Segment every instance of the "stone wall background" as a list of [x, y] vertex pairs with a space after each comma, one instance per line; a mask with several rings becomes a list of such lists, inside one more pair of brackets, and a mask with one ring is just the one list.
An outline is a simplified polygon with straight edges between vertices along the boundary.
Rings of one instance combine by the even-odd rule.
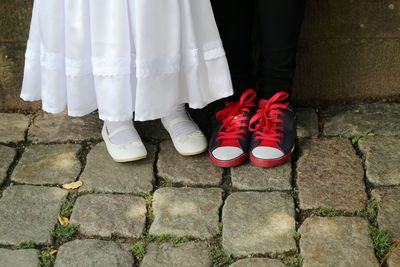
[[[295, 93], [294, 97], [298, 105], [316, 105], [382, 99], [400, 99], [400, 0], [307, 0], [307, 6], [306, 13], [299, 50], [297, 74], [294, 89]], [[24, 54], [31, 16], [32, 0], [0, 0], [0, 111], [34, 110], [40, 108], [40, 103], [25, 103], [19, 99], [23, 67]]]

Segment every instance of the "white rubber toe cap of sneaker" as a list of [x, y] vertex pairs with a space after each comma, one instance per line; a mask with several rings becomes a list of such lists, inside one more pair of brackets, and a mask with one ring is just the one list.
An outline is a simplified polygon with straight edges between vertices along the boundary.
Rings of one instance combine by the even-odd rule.
[[232, 160], [242, 155], [243, 154], [243, 150], [241, 148], [237, 147], [227, 146], [222, 146], [224, 147], [219, 147], [212, 151], [212, 155], [215, 156], [213, 157], [219, 160]]
[[147, 154], [147, 151], [143, 143], [139, 141], [140, 142], [133, 142], [126, 144], [113, 144], [110, 140], [106, 132], [105, 127], [103, 127], [102, 134], [103, 139], [105, 142], [107, 149], [107, 150], [114, 161], [119, 162], [125, 162], [134, 161], [146, 158]]
[[284, 156], [284, 153], [280, 150], [276, 148], [271, 147], [267, 147], [259, 146], [261, 147], [257, 147], [252, 150], [252, 153], [254, 157], [261, 159], [269, 160], [276, 159], [280, 158]]
[[207, 150], [207, 140], [203, 133], [199, 131], [190, 134], [173, 138], [172, 140], [175, 147], [178, 152], [182, 155], [187, 156], [196, 155], [202, 153]]

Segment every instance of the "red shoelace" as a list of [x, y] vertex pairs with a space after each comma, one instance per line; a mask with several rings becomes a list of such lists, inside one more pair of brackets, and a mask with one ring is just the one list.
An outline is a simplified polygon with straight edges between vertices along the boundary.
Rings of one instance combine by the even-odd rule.
[[281, 103], [289, 97], [288, 93], [284, 92], [277, 92], [271, 99], [267, 100], [260, 100], [258, 109], [256, 113], [250, 121], [249, 126], [250, 131], [254, 132], [256, 141], [261, 140], [267, 143], [276, 143], [274, 142], [283, 143], [283, 129], [284, 131], [282, 115], [283, 116], [282, 109], [288, 109], [288, 103]]
[[248, 121], [250, 118], [243, 115], [244, 112], [250, 113], [251, 109], [256, 106], [254, 100], [256, 97], [256, 92], [252, 89], [248, 89], [241, 96], [239, 101], [235, 102], [227, 102], [225, 108], [224, 108], [216, 113], [216, 119], [222, 122], [221, 129], [218, 133], [217, 140], [224, 140], [225, 145], [232, 145], [234, 144], [229, 144], [229, 140], [234, 142], [239, 139], [244, 140], [244, 135], [246, 132], [248, 125]]

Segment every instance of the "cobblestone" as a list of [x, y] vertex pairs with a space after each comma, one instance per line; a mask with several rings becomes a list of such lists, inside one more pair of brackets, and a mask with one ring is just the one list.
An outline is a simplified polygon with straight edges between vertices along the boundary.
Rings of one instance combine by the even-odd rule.
[[373, 184], [377, 186], [400, 185], [400, 152], [400, 139], [397, 137], [369, 137], [367, 138], [361, 138], [359, 142], [359, 147], [365, 156], [366, 174], [368, 180]]
[[250, 258], [248, 259], [242, 259], [238, 261], [231, 265], [229, 266], [232, 267], [285, 267], [285, 265], [281, 262], [279, 260], [263, 258]]
[[291, 163], [289, 162], [284, 165], [272, 168], [260, 168], [255, 166], [251, 164], [248, 164], [237, 167], [231, 169], [231, 176], [232, 186], [240, 190], [291, 190]]
[[127, 251], [121, 248], [121, 246], [111, 241], [93, 240], [76, 240], [66, 243], [60, 247], [55, 263], [55, 267], [87, 266], [106, 267], [114, 266], [121, 267], [132, 267], [134, 263], [133, 256]]
[[34, 249], [15, 250], [5, 249], [0, 248], [0, 262], [2, 267], [35, 267], [39, 266], [39, 251]]
[[172, 182], [190, 186], [197, 185], [203, 185], [215, 186], [219, 185], [222, 181], [223, 169], [213, 165], [209, 159], [205, 154], [189, 157], [183, 157], [177, 153], [171, 141], [163, 141], [160, 146], [160, 151], [159, 158], [157, 163], [158, 175]]
[[78, 152], [82, 149], [80, 145], [67, 144], [63, 145], [34, 145], [26, 148], [19, 163], [15, 169], [11, 177], [12, 181], [27, 184], [62, 184], [75, 181], [81, 170], [81, 164], [77, 157]]
[[364, 177], [364, 173], [361, 162], [349, 141], [345, 139], [335, 138], [331, 139], [318, 139], [305, 141], [300, 143], [301, 154], [297, 164], [297, 184], [299, 192], [300, 209], [315, 209], [321, 207], [327, 207], [342, 211], [353, 212], [364, 209], [366, 204], [367, 196], [365, 192]]
[[397, 246], [391, 253], [388, 258], [387, 263], [388, 267], [396, 267], [400, 266], [400, 245], [397, 245]]
[[202, 242], [190, 242], [177, 245], [173, 245], [168, 243], [157, 244], [153, 243], [147, 246], [147, 253], [144, 258], [142, 262], [141, 267], [169, 267], [173, 266], [186, 267], [209, 267], [211, 264], [210, 255], [207, 244]]
[[7, 143], [25, 141], [25, 132], [28, 128], [30, 121], [29, 117], [21, 114], [9, 113], [0, 113], [0, 143]]
[[400, 187], [395, 187], [391, 188], [379, 188], [372, 191], [372, 195], [378, 202], [379, 207], [377, 219], [380, 227], [388, 231], [392, 238], [393, 239], [400, 239], [400, 197], [399, 199], [400, 193]]
[[372, 129], [376, 134], [386, 136], [398, 136], [400, 132], [400, 125], [399, 121], [400, 115], [400, 103], [373, 103], [371, 104], [366, 104], [342, 106], [333, 106], [323, 111], [322, 116], [324, 119], [324, 134], [330, 136], [342, 136], [346, 137], [359, 136], [363, 136], [368, 129]]
[[300, 138], [304, 138], [308, 137], [317, 136], [319, 133], [318, 116], [314, 109], [310, 108], [299, 108], [301, 109], [296, 109], [296, 117], [297, 137]]
[[147, 193], [152, 191], [153, 171], [153, 162], [155, 158], [155, 147], [151, 145], [147, 145], [148, 154], [147, 159], [135, 162], [125, 163], [117, 163], [112, 160], [107, 151], [104, 142], [98, 144], [89, 152], [85, 169], [80, 178], [84, 185], [78, 190], [81, 192], [92, 192], [90, 191], [113, 193]]
[[25, 185], [18, 185], [7, 188], [4, 192], [3, 196], [0, 200], [0, 244], [7, 245], [17, 245], [22, 242], [27, 241], [33, 241], [38, 245], [49, 245], [52, 241], [52, 231], [57, 221], [57, 215], [61, 207], [61, 205], [67, 194], [65, 190], [60, 189]]
[[253, 254], [264, 254], [268, 253], [273, 254], [282, 253], [296, 250], [296, 244], [292, 234], [295, 232], [295, 218], [294, 201], [288, 194], [277, 192], [262, 193], [256, 192], [240, 192], [231, 194], [227, 199], [222, 213], [223, 231], [223, 247], [230, 253], [237, 257], [246, 256]]
[[316, 266], [333, 267], [344, 266], [379, 266], [376, 258], [374, 254], [374, 250], [371, 238], [368, 229], [368, 222], [362, 218], [340, 217], [326, 218], [316, 217], [312, 217], [305, 220], [299, 230], [301, 235], [300, 244], [300, 250], [304, 260], [303, 267]]
[[29, 140], [35, 143], [62, 142], [71, 141], [78, 142], [88, 140], [101, 140], [101, 122], [98, 118], [98, 114], [92, 114], [82, 117], [68, 117], [65, 113], [55, 114], [43, 113], [42, 113], [36, 117], [28, 132], [28, 140]]
[[12, 148], [0, 145], [0, 186], [2, 185], [5, 180], [6, 179], [8, 170], [12, 163], [16, 155], [16, 150]]
[[142, 234], [145, 226], [146, 218], [146, 203], [142, 198], [125, 195], [102, 195], [94, 194], [80, 197], [76, 200], [71, 218], [71, 223], [75, 223], [80, 225], [78, 232], [86, 236], [94, 236], [107, 237], [118, 236], [134, 238], [139, 238]]
[[219, 233], [218, 225], [219, 217], [218, 215], [220, 206], [222, 205], [222, 190], [214, 188], [209, 189], [191, 188], [160, 188], [154, 194], [153, 202], [154, 216], [154, 221], [150, 228], [149, 233], [155, 235], [167, 234], [177, 236], [183, 236], [192, 237], [200, 239], [209, 239], [215, 236]]

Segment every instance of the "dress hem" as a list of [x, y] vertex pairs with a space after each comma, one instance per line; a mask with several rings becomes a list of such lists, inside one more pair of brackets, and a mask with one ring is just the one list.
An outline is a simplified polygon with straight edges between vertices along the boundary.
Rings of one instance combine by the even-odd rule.
[[[99, 114], [99, 119], [106, 121], [111, 121], [118, 122], [131, 120], [140, 121], [149, 121], [159, 119], [170, 115], [176, 110], [174, 110], [176, 106], [184, 104], [188, 104], [190, 109], [201, 109], [213, 102], [223, 98], [228, 97], [232, 95], [232, 89], [227, 89], [227, 92], [210, 99], [201, 103], [185, 103], [187, 102], [180, 103], [174, 106], [173, 110], [162, 113], [150, 115], [147, 117], [142, 116], [139, 118], [134, 118], [133, 113], [131, 116], [127, 115], [123, 116], [106, 116]], [[84, 111], [71, 111], [67, 109], [68, 116], [73, 117], [83, 117], [99, 109], [96, 107], [91, 108]], [[42, 107], [43, 111], [53, 114], [58, 114], [64, 112], [67, 105], [62, 108], [58, 108]], [[26, 95], [19, 96], [25, 101], [40, 101], [40, 98], [30, 97]]]

